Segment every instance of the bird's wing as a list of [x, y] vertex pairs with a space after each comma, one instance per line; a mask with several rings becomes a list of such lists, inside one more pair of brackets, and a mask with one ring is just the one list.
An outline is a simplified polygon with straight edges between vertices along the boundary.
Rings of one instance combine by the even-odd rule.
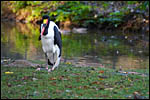
[[58, 29], [55, 25], [54, 28], [54, 44], [57, 44], [60, 50], [59, 58], [61, 55], [61, 51], [62, 45], [61, 34], [60, 30], [59, 32]]

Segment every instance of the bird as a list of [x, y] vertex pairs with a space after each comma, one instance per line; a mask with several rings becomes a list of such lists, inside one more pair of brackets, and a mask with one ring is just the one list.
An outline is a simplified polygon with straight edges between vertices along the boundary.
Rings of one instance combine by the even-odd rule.
[[[42, 15], [42, 22], [41, 20], [42, 24], [41, 22], [40, 32], [39, 41], [41, 40], [43, 52], [44, 52], [47, 64], [46, 63], [46, 68], [48, 71], [49, 72], [53, 71], [55, 68], [59, 66], [61, 57], [62, 47], [62, 42], [61, 33], [59, 27], [54, 23], [56, 22], [51, 21], [49, 16], [48, 15], [44, 15], [43, 17]], [[53, 67], [49, 69], [49, 66], [51, 66]], [[40, 68], [36, 69], [39, 70], [40, 70]]]

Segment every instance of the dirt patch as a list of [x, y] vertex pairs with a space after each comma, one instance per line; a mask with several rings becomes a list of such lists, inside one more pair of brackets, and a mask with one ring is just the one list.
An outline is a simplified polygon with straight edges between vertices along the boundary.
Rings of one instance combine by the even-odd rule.
[[[3, 61], [3, 64], [4, 66], [10, 66], [10, 67], [13, 66], [13, 67], [33, 67], [36, 68], [36, 67], [41, 67], [41, 65], [40, 64], [37, 64], [26, 60], [15, 60], [15, 61], [11, 61], [11, 62], [9, 61], [10, 63], [7, 62], [6, 64], [6, 60], [5, 61]], [[2, 63], [2, 61], [1, 62]], [[4, 63], [5, 62], [5, 63]]]

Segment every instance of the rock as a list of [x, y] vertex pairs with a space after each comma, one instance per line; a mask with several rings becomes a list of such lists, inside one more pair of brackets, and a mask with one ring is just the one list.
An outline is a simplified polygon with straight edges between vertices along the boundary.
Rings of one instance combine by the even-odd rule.
[[68, 33], [69, 35], [71, 31], [69, 30], [60, 30], [62, 34], [67, 35]]
[[87, 33], [87, 28], [73, 28], [72, 31], [74, 33]]
[[28, 61], [26, 60], [15, 60], [15, 61], [9, 64], [3, 66], [11, 66], [24, 67], [40, 67], [41, 65], [40, 64], [36, 64]]

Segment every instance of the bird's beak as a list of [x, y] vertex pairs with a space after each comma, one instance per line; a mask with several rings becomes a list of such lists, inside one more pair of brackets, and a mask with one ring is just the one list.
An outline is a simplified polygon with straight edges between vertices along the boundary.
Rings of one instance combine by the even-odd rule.
[[46, 27], [48, 23], [48, 19], [44, 19], [43, 21], [43, 25], [41, 35], [42, 36], [45, 30], [45, 26]]

